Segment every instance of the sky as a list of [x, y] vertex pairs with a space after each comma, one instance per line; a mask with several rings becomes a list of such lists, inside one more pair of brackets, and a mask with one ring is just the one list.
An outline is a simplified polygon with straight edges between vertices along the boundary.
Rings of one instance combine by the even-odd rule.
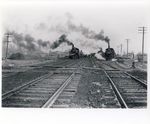
[[[123, 44], [123, 52], [127, 53], [127, 44], [126, 39], [130, 39], [129, 42], [129, 52], [133, 52], [138, 53], [142, 51], [142, 34], [138, 32], [138, 28], [143, 26], [147, 27], [149, 26], [149, 20], [148, 13], [149, 5], [145, 2], [135, 2], [132, 0], [132, 2], [126, 1], [128, 2], [118, 2], [112, 1], [102, 2], [93, 1], [95, 2], [84, 2], [86, 1], [78, 2], [43, 2], [37, 3], [33, 2], [32, 4], [29, 2], [24, 4], [19, 2], [11, 4], [4, 5], [2, 8], [2, 28], [4, 33], [8, 30], [12, 30], [18, 33], [29, 34], [37, 40], [39, 39], [46, 40], [53, 42], [59, 38], [59, 36], [66, 32], [67, 38], [73, 42], [78, 47], [87, 53], [89, 52], [96, 52], [101, 46], [103, 49], [107, 48], [107, 44], [103, 41], [99, 40], [85, 38], [81, 33], [82, 32], [72, 30], [68, 30], [66, 24], [69, 20], [74, 26], [79, 27], [82, 25], [91, 31], [93, 31], [97, 34], [103, 30], [104, 32], [104, 36], [108, 36], [110, 40], [110, 46], [114, 48], [117, 53], [120, 52], [120, 45]], [[146, 53], [148, 50], [148, 28], [147, 33], [145, 33], [145, 47], [144, 49]], [[60, 49], [67, 48], [67, 45], [62, 45]]]

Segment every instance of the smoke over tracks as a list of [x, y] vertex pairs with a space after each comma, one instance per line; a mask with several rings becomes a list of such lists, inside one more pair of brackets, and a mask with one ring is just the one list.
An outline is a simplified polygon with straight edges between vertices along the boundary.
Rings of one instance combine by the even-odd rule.
[[[34, 28], [29, 32], [25, 32], [19, 33], [15, 30], [14, 31], [10, 31], [13, 35], [12, 46], [16, 46], [11, 49], [15, 49], [16, 50], [11, 50], [9, 51], [14, 51], [18, 50], [23, 52], [26, 51], [26, 53], [30, 53], [36, 51], [40, 51], [48, 53], [50, 49], [51, 50], [58, 51], [62, 51], [61, 46], [64, 43], [66, 43], [66, 46], [63, 46], [64, 51], [68, 50], [68, 46], [72, 46], [73, 45], [77, 47], [81, 50], [86, 54], [96, 53], [99, 49], [101, 47], [105, 46], [109, 42], [108, 37], [104, 35], [104, 31], [100, 29], [100, 32], [98, 33], [86, 26], [81, 23], [78, 24], [74, 23], [76, 21], [70, 13], [66, 13], [62, 18], [63, 22], [60, 21], [62, 20], [57, 19], [54, 17], [46, 21], [40, 22], [36, 24], [32, 27], [30, 28]], [[53, 21], [51, 20], [54, 19]]]

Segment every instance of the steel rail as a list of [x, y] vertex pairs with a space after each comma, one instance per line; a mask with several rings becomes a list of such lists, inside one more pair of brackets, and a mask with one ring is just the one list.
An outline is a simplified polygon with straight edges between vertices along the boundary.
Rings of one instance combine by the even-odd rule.
[[[140, 83], [147, 89], [147, 81], [143, 81], [135, 77], [136, 77], [124, 71], [122, 71], [124, 73], [129, 76], [133, 79], [137, 81]], [[115, 69], [114, 71], [117, 71], [117, 68], [110, 65], [108, 64], [106, 64], [107, 65]], [[104, 63], [105, 64], [105, 63]], [[113, 71], [113, 70], [112, 71]], [[121, 70], [120, 70], [121, 71]]]
[[95, 63], [94, 58], [92, 59], [91, 57], [90, 60], [94, 68], [98, 67], [96, 65], [96, 61]]
[[101, 68], [96, 68], [90, 67], [84, 66], [86, 67], [82, 67], [82, 69], [86, 69], [95, 70], [104, 70]]
[[125, 101], [120, 93], [112, 79], [110, 77], [105, 70], [103, 70], [105, 73], [111, 84], [112, 88], [113, 88], [115, 93], [122, 108], [128, 108], [128, 107]]
[[7, 92], [3, 94], [2, 95], [2, 100], [6, 99], [7, 98], [20, 91], [21, 90], [22, 90], [28, 87], [29, 86], [34, 84], [45, 79], [46, 78], [52, 75], [53, 75], [53, 73], [50, 73], [46, 74], [37, 78], [26, 83], [22, 85]]
[[[67, 65], [64, 66], [66, 67], [77, 65], [80, 65], [83, 63], [83, 59], [80, 59], [80, 61], [71, 63]], [[78, 66], [78, 67], [79, 67], [80, 66]]]
[[147, 89], [147, 84], [143, 81], [139, 79], [134, 76], [133, 76], [130, 74], [126, 72], [124, 72], [125, 74], [129, 76], [133, 79], [139, 82], [140, 83]]
[[75, 73], [72, 73], [64, 82], [56, 92], [52, 95], [42, 107], [43, 108], [48, 108], [52, 107], [52, 106], [59, 96], [69, 83], [72, 79], [74, 77]]
[[[102, 64], [106, 64], [105, 65], [110, 67], [114, 69], [118, 69], [117, 68], [107, 63], [103, 63], [102, 61]], [[118, 70], [120, 70], [119, 68]]]
[[[85, 66], [86, 67], [82, 67], [82, 69], [86, 69], [95, 70], [105, 70], [103, 69], [98, 67], [94, 67], [93, 69], [93, 67], [89, 67]], [[117, 70], [111, 70], [113, 69], [109, 70], [111, 69], [107, 70], [108, 71], [121, 71], [119, 70], [115, 69]]]
[[[20, 91], [21, 90], [22, 90], [27, 87], [37, 82], [42, 80], [48, 76], [50, 76], [54, 73], [50, 73], [46, 74], [42, 76], [28, 82], [22, 85], [7, 92], [3, 94], [2, 95], [2, 100], [6, 99], [7, 98]], [[25, 70], [26, 71], [22, 71], [24, 72], [37, 68], [37, 67], [34, 68]], [[61, 64], [66, 62], [70, 62], [68, 61], [63, 62], [65, 61], [61, 62]], [[39, 66], [38, 68], [41, 67], [43, 66]], [[57, 62], [57, 64], [58, 64], [58, 63]], [[63, 69], [64, 69], [64, 68], [63, 67]], [[14, 73], [14, 75], [15, 75], [15, 74]], [[4, 78], [5, 78], [5, 77], [4, 76]]]

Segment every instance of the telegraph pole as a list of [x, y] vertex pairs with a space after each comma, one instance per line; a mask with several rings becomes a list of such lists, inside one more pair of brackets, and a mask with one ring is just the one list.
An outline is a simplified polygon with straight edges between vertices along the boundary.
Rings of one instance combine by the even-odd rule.
[[129, 40], [131, 39], [126, 39], [127, 43], [127, 58], [128, 56], [128, 50]]
[[120, 46], [120, 52], [122, 56], [122, 43]]
[[119, 56], [119, 46], [117, 46], [117, 53]]
[[142, 62], [144, 62], [144, 36], [146, 29], [146, 27], [142, 26], [144, 27], [139, 27], [139, 30], [138, 30], [141, 34], [142, 32]]
[[5, 60], [7, 60], [8, 52], [8, 46], [10, 41], [9, 40], [9, 39], [11, 35], [10, 33], [7, 33], [5, 34], [6, 38], [6, 53]]

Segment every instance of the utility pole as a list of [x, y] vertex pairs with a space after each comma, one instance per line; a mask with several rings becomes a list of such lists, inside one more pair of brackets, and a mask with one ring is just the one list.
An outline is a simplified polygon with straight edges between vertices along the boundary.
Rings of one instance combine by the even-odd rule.
[[131, 39], [126, 39], [127, 43], [127, 58], [128, 56], [128, 49], [129, 45], [128, 47], [129, 43], [129, 40]]
[[122, 56], [122, 43], [120, 46], [120, 53]]
[[146, 27], [142, 26], [144, 27], [139, 27], [138, 31], [141, 33], [142, 33], [142, 62], [144, 62], [144, 36], [146, 29]]
[[119, 56], [119, 46], [117, 46], [117, 53]]
[[8, 46], [10, 41], [9, 40], [9, 39], [11, 35], [10, 33], [7, 33], [5, 34], [6, 38], [6, 53], [5, 60], [7, 60], [8, 52]]

